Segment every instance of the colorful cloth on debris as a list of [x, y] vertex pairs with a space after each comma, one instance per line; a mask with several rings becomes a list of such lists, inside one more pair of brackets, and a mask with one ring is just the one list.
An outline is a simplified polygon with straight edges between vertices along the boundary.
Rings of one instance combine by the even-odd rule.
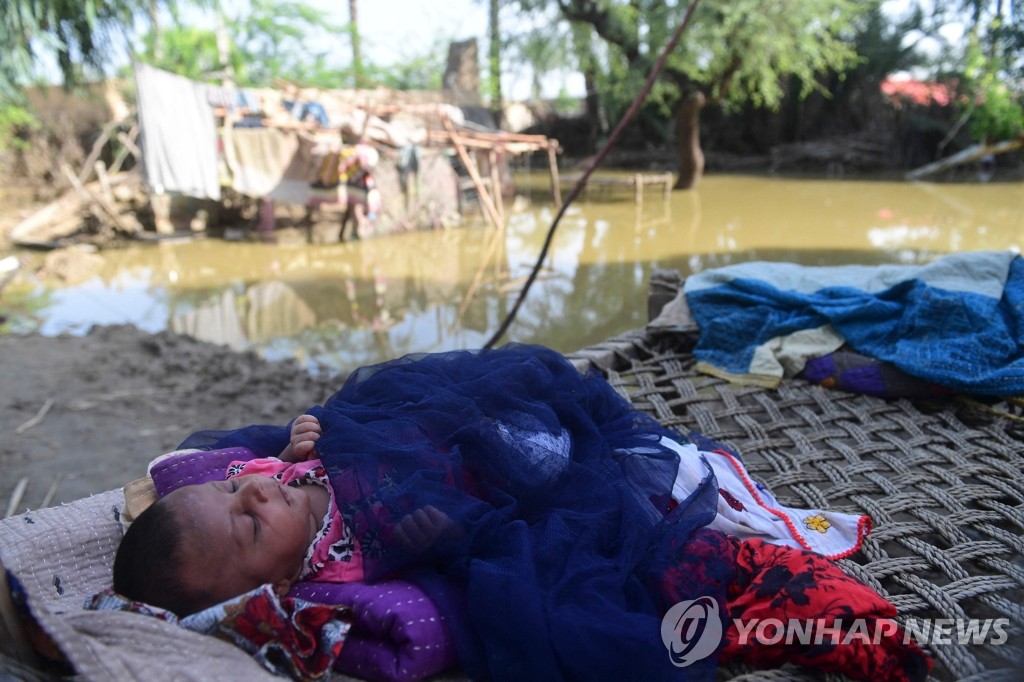
[[[660, 439], [686, 440], [628, 404], [598, 373], [581, 374], [558, 353], [534, 346], [512, 346], [493, 351], [464, 351], [412, 356], [357, 370], [323, 406], [311, 409], [325, 430], [316, 447], [330, 477], [340, 509], [361, 543], [367, 580], [401, 577], [420, 586], [448, 619], [463, 669], [472, 677], [500, 680], [543, 679], [679, 679], [679, 669], [667, 652], [661, 621], [671, 603], [709, 597], [727, 613], [728, 596], [740, 574], [735, 549], [723, 544], [713, 571], [684, 571], [694, 534], [715, 517], [719, 494], [711, 469], [684, 500], [672, 500], [680, 456]], [[230, 432], [199, 432], [181, 447], [219, 448], [245, 446], [257, 453], [280, 451], [287, 442], [287, 427], [254, 426]], [[717, 657], [712, 654], [686, 668], [693, 679], [713, 678]], [[920, 679], [919, 667], [909, 665], [887, 679]], [[748, 600], [769, 604], [771, 596], [758, 586]], [[825, 614], [835, 595], [823, 590], [817, 604]], [[907, 657], [928, 661], [919, 650], [910, 648]], [[801, 551], [781, 546], [781, 552], [803, 557]], [[858, 672], [837, 657], [841, 669]], [[834, 574], [859, 585], [836, 568]], [[726, 544], [724, 534], [709, 532]]]
[[782, 263], [753, 262], [729, 266], [692, 275], [684, 283], [684, 293], [701, 335], [695, 351], [702, 371], [744, 382], [775, 387], [784, 374], [797, 374], [809, 359], [827, 355], [845, 344], [856, 353], [888, 363], [908, 375], [951, 390], [980, 395], [1000, 396], [1024, 394], [1024, 262], [1012, 252], [976, 252], [946, 255], [929, 264], [913, 266], [898, 265], [813, 267]]
[[352, 621], [351, 610], [347, 607], [316, 604], [293, 598], [280, 599], [268, 584], [247, 593], [184, 618], [180, 618], [171, 612], [126, 599], [109, 590], [91, 597], [85, 604], [85, 609], [126, 611], [156, 617], [195, 632], [213, 636], [238, 646], [252, 655], [269, 671], [298, 680], [318, 680], [329, 674], [342, 649]]

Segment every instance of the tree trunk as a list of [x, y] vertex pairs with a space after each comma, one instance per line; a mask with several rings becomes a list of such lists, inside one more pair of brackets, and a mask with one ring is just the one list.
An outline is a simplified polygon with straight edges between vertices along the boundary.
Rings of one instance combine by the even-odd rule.
[[499, 16], [499, 0], [491, 0], [489, 15], [489, 68], [491, 107], [495, 125], [499, 128], [503, 128], [503, 96], [501, 84], [501, 40]]
[[600, 98], [597, 88], [596, 78], [593, 69], [588, 67], [584, 70], [585, 88], [585, 115], [588, 123], [590, 147], [587, 152], [593, 152], [597, 141], [606, 131], [602, 114]]
[[447, 65], [443, 78], [443, 90], [447, 99], [453, 104], [460, 105], [479, 106], [481, 102], [480, 83], [480, 74], [476, 39], [472, 38], [463, 41], [450, 43], [449, 48]]
[[591, 31], [583, 30], [581, 26], [572, 27], [573, 49], [584, 77], [585, 85], [585, 113], [589, 135], [588, 142], [589, 146], [588, 153], [593, 153], [598, 140], [608, 131], [608, 125], [598, 89], [598, 79], [595, 66], [597, 60], [593, 53]]
[[151, 0], [147, 7], [153, 34], [153, 56], [158, 63], [163, 59], [163, 37], [160, 24], [159, 14], [159, 10], [156, 0]]
[[354, 85], [357, 89], [363, 86], [363, 68], [361, 50], [361, 38], [358, 19], [358, 4], [357, 0], [349, 0], [349, 13], [350, 23], [349, 27], [350, 31], [352, 51], [352, 66]]
[[695, 187], [702, 177], [705, 161], [700, 139], [700, 113], [706, 103], [706, 99], [702, 92], [695, 91], [682, 98], [676, 113], [676, 136], [679, 171], [674, 189], [689, 189]]

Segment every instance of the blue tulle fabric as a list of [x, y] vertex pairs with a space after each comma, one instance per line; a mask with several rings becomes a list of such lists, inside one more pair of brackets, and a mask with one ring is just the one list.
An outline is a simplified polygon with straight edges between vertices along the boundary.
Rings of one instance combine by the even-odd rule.
[[[367, 580], [399, 577], [419, 583], [445, 612], [458, 641], [461, 665], [472, 678], [502, 680], [619, 680], [708, 679], [714, 676], [714, 656], [684, 669], [673, 666], [661, 637], [661, 618], [671, 601], [707, 595], [722, 599], [727, 578], [706, 567], [700, 581], [685, 572], [668, 587], [665, 576], [676, 575], [690, 535], [714, 517], [717, 492], [712, 475], [687, 499], [673, 505], [670, 494], [678, 466], [677, 454], [659, 444], [661, 437], [685, 439], [629, 405], [598, 373], [581, 374], [559, 354], [538, 346], [511, 345], [500, 349], [409, 356], [356, 371], [324, 405], [310, 409], [325, 430], [316, 447], [330, 477], [342, 512], [361, 544]], [[276, 454], [287, 442], [287, 427], [254, 426], [229, 432], [201, 432], [181, 446], [215, 448], [243, 445], [259, 453]], [[446, 531], [426, 546], [410, 544], [399, 528], [405, 516], [427, 507], [444, 513]]]

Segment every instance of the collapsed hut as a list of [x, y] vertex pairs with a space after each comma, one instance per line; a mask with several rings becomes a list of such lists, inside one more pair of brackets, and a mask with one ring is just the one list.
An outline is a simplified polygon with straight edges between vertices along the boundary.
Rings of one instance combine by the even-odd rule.
[[[362, 224], [363, 232], [381, 233], [458, 225], [467, 214], [479, 214], [495, 227], [505, 224], [505, 199], [514, 193], [510, 161], [523, 154], [545, 154], [552, 174], [552, 190], [559, 201], [557, 166], [558, 141], [542, 136], [506, 132], [475, 120], [471, 110], [446, 102], [444, 92], [404, 92], [381, 88], [369, 90], [322, 90], [281, 82], [273, 88], [248, 88], [202, 83], [137, 62], [134, 66], [136, 106], [105, 127], [81, 169], [63, 168], [72, 190], [12, 230], [12, 240], [25, 246], [63, 246], [84, 230], [101, 238], [118, 237], [152, 239], [211, 231], [233, 224], [233, 232], [268, 232], [283, 218], [308, 230], [312, 240], [335, 241], [342, 237], [343, 218], [360, 190], [371, 215]], [[98, 160], [106, 144], [118, 147], [115, 162], [109, 166]], [[122, 167], [134, 161], [133, 171], [120, 173]]]

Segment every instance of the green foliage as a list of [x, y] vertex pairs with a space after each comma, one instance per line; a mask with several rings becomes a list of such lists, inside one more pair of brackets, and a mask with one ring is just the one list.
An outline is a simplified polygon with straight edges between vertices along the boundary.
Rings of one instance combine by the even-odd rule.
[[32, 78], [33, 70], [41, 53], [50, 53], [55, 59], [66, 85], [73, 85], [92, 73], [104, 74], [114, 58], [123, 52], [124, 37], [136, 22], [146, 22], [160, 5], [174, 7], [174, 0], [5, 0], [0, 16], [0, 42], [5, 48], [0, 54], [0, 94], [9, 93]]
[[442, 88], [443, 75], [446, 65], [448, 45], [451, 39], [450, 35], [434, 35], [430, 45], [422, 52], [401, 51], [396, 63], [388, 66], [381, 66], [364, 63], [364, 75], [366, 81], [398, 90], [438, 90]]
[[41, 311], [53, 304], [54, 292], [50, 290], [13, 285], [4, 289], [5, 314], [0, 321], [0, 335], [9, 334], [22, 334], [37, 333], [42, 325], [43, 317]]
[[239, 7], [236, 14], [219, 18], [229, 42], [227, 46], [227, 64], [222, 64], [217, 34], [214, 28], [186, 25], [177, 20], [175, 25], [160, 31], [150, 30], [142, 39], [141, 58], [148, 63], [197, 80], [222, 76], [229, 66], [235, 82], [248, 86], [271, 86], [278, 78], [324, 87], [337, 87], [343, 84], [346, 73], [328, 63], [329, 54], [310, 51], [308, 37], [318, 33], [330, 35], [346, 35], [344, 28], [327, 22], [321, 13], [298, 1], [251, 0], [248, 7]]
[[[849, 75], [868, 81], [880, 81], [895, 72], [905, 71], [926, 65], [926, 59], [918, 48], [920, 39], [924, 37], [925, 19], [921, 6], [913, 6], [904, 17], [888, 17], [877, 4], [855, 22], [854, 44], [858, 59]], [[917, 36], [916, 40], [908, 40], [908, 36]]]
[[[215, 30], [190, 26], [176, 25], [163, 29], [158, 33], [150, 31], [143, 36], [141, 55], [146, 62], [159, 68], [194, 79], [200, 79], [221, 69]], [[240, 54], [232, 51], [229, 61], [238, 68], [243, 67]]]
[[[226, 65], [230, 67], [236, 83], [243, 86], [271, 87], [283, 80], [326, 89], [351, 86], [355, 66], [346, 63], [349, 54], [348, 44], [353, 34], [349, 26], [333, 24], [302, 0], [251, 0], [249, 4], [222, 18], [224, 30], [228, 38], [228, 65], [220, 64], [216, 30], [211, 28], [178, 23], [159, 32], [159, 51], [156, 44], [157, 35], [151, 30], [143, 37], [141, 56], [146, 63], [198, 80], [220, 77]], [[361, 66], [361, 79], [398, 89], [440, 88], [443, 71], [445, 50], [440, 37], [425, 55], [409, 55], [394, 67], [382, 68], [364, 62]], [[331, 47], [316, 51], [311, 45], [325, 44]]]
[[516, 35], [508, 36], [506, 53], [517, 63], [528, 65], [532, 74], [531, 87], [531, 97], [538, 101], [541, 96], [541, 85], [543, 76], [554, 71], [564, 70], [575, 66], [576, 60], [572, 51], [572, 39], [568, 34], [568, 26], [553, 20], [546, 13], [534, 18], [534, 23], [527, 29]]
[[[802, 96], [820, 88], [818, 76], [829, 70], [841, 71], [853, 65], [857, 57], [850, 42], [856, 20], [875, 5], [854, 0], [778, 0], [769, 3], [762, 0], [732, 0], [728, 2], [700, 2], [693, 21], [678, 48], [669, 56], [663, 77], [652, 92], [647, 104], [666, 116], [688, 91], [701, 90], [710, 100], [732, 108], [747, 103], [774, 109], [783, 101], [785, 77], [794, 77], [803, 87]], [[599, 3], [588, 0], [561, 0], [560, 6], [566, 19], [589, 26], [605, 43], [600, 89], [609, 112], [622, 112], [635, 95], [660, 52], [683, 17], [688, 2], [670, 4], [659, 0], [609, 0]]]
[[249, 85], [272, 85], [275, 79], [284, 78], [305, 82], [310, 79], [321, 80], [328, 76], [325, 65], [330, 53], [312, 51], [309, 36], [324, 33], [329, 36], [350, 36], [346, 27], [332, 24], [326, 20], [322, 12], [311, 7], [307, 3], [294, 0], [251, 0], [249, 9], [228, 20], [228, 30], [234, 46], [242, 55], [245, 66], [245, 74], [239, 74], [239, 82]]
[[553, 102], [552, 106], [555, 112], [561, 115], [573, 115], [579, 112], [579, 102], [577, 98], [570, 95], [566, 88], [562, 87]]
[[964, 30], [964, 39], [956, 44], [948, 44], [940, 61], [932, 66], [941, 78], [958, 83], [961, 96], [958, 102], [967, 130], [974, 141], [991, 142], [1016, 138], [1024, 134], [1024, 2], [991, 2], [987, 0], [931, 0], [932, 13], [929, 34], [937, 40], [943, 41], [941, 30], [949, 26], [958, 26]]
[[1024, 135], [1024, 96], [1020, 93], [1014, 93], [1001, 76], [999, 60], [985, 56], [976, 37], [972, 36], [969, 41], [965, 73], [967, 94], [962, 103], [968, 115], [968, 129], [973, 140], [984, 142], [991, 142], [1016, 138]]
[[0, 104], [0, 154], [8, 150], [22, 148], [24, 143], [18, 133], [26, 129], [38, 127], [38, 121], [28, 109], [17, 103], [6, 102]]

